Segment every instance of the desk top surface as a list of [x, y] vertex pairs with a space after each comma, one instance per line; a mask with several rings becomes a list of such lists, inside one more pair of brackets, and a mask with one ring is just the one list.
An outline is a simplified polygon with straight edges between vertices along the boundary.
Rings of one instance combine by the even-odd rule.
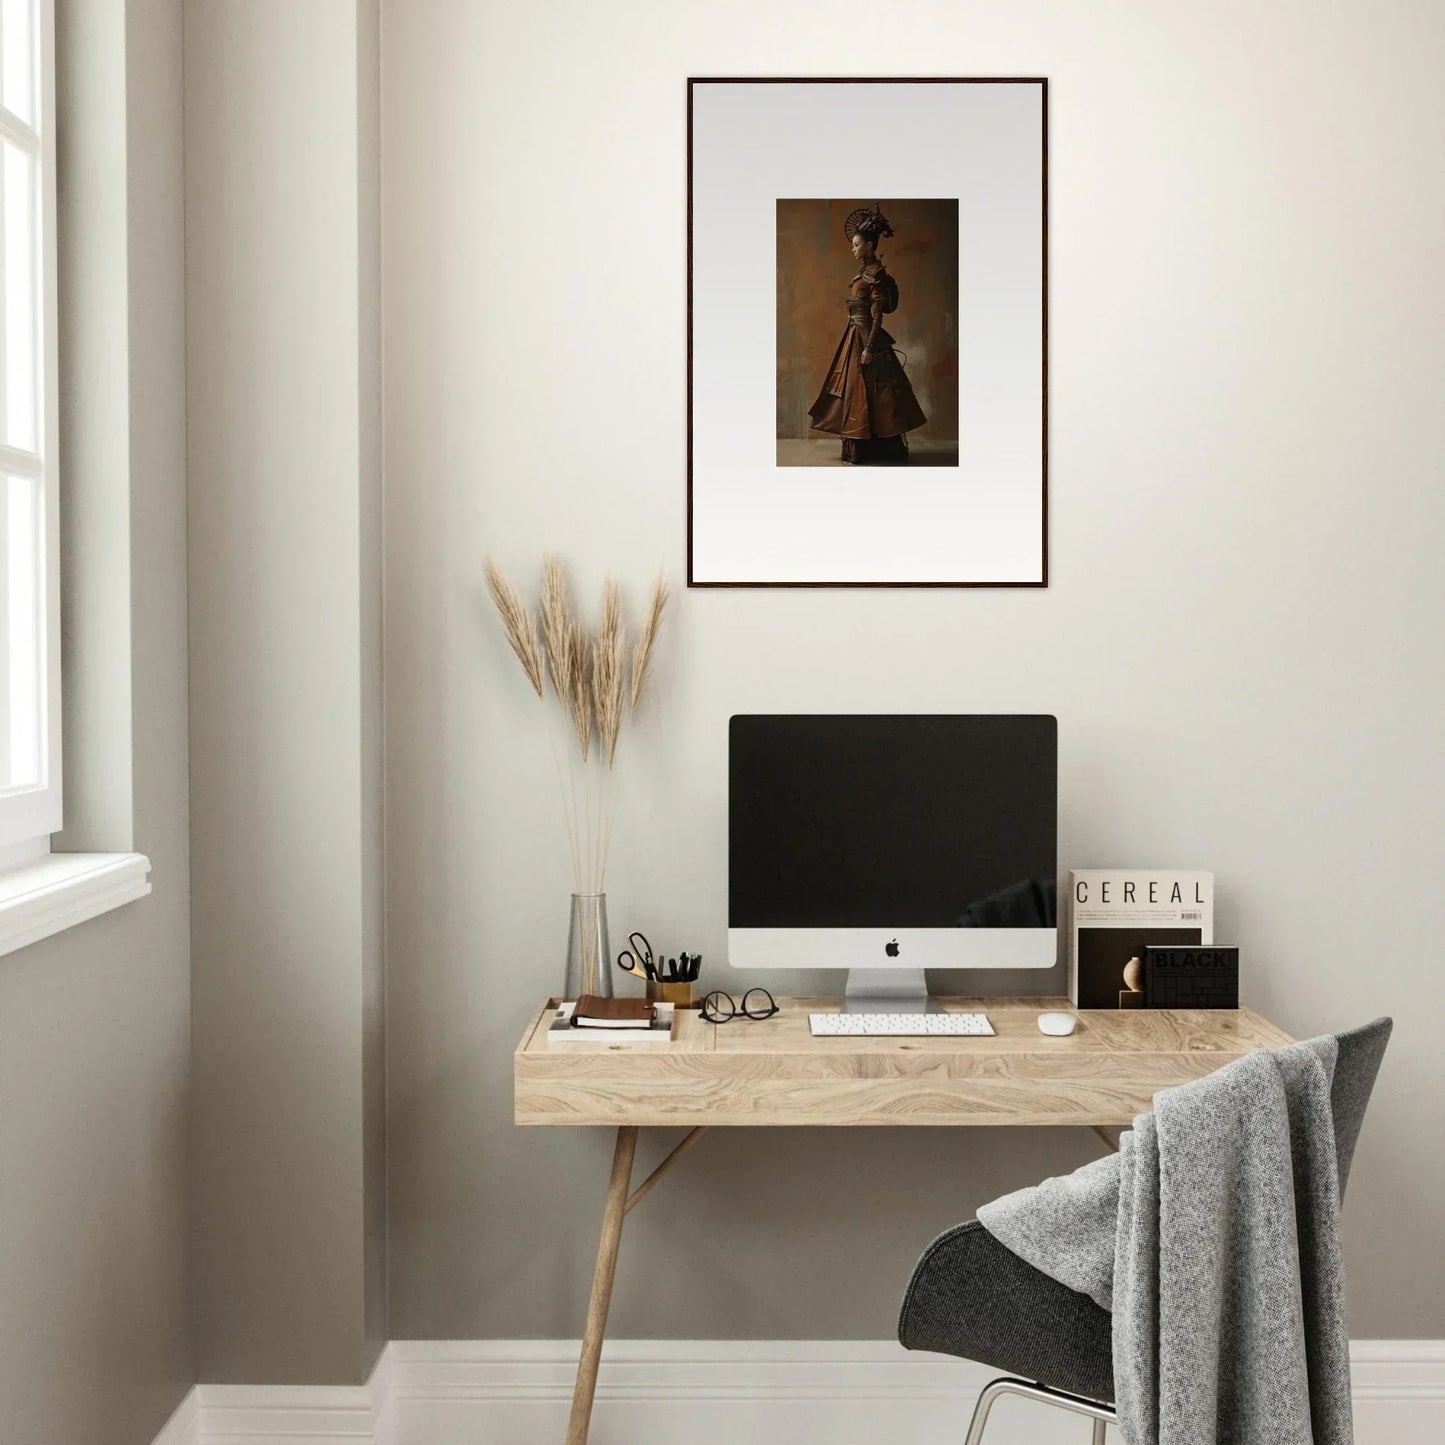
[[1189, 1010], [1080, 1011], [1074, 1035], [1047, 1037], [1036, 1028], [1040, 1012], [1075, 1010], [1059, 997], [939, 998], [944, 1009], [986, 1013], [996, 1032], [993, 1037], [812, 1037], [807, 1014], [838, 1009], [837, 997], [778, 997], [781, 1012], [771, 1019], [709, 1024], [694, 1010], [681, 1010], [671, 1044], [548, 1044], [544, 1033], [558, 1001], [550, 998], [531, 1018], [513, 1060], [517, 1124], [810, 1126], [1048, 1124], [1124, 1125], [1152, 1107], [1153, 1092], [1203, 1076], [1257, 1048], [1276, 1048], [1291, 1041], [1288, 1035], [1252, 1010]]

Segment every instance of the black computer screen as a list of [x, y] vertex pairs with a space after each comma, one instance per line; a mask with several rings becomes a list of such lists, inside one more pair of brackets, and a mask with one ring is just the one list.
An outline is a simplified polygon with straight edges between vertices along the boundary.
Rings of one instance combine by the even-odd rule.
[[957, 715], [738, 715], [731, 718], [729, 760], [729, 927], [738, 928], [1055, 927], [1057, 727], [1051, 716]]

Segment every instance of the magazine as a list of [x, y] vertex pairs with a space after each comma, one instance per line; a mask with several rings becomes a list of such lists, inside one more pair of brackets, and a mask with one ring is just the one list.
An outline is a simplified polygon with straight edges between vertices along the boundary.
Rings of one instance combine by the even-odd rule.
[[1083, 869], [1070, 871], [1068, 958], [1071, 1000], [1077, 1009], [1114, 1009], [1144, 1007], [1144, 946], [1213, 943], [1213, 873], [1205, 871], [1162, 869]]

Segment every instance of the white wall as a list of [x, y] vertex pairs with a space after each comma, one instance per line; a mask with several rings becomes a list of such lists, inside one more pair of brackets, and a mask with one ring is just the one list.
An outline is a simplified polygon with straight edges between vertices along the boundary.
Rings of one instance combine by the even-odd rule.
[[376, 0], [191, 0], [186, 10], [186, 293], [191, 761], [194, 1107], [192, 1123], [196, 1352], [200, 1377], [207, 1381], [341, 1383], [365, 1379], [385, 1341], [381, 926], [380, 482], [376, 243]]
[[[1441, 858], [1445, 494], [1440, 486], [1445, 224], [1445, 8], [1423, 3], [952, 3], [533, 4], [391, 0], [383, 16], [388, 738], [390, 1245], [393, 1337], [572, 1336], [581, 1317], [610, 1143], [597, 1134], [513, 1128], [509, 1055], [528, 1010], [560, 983], [569, 883], [550, 761], [532, 700], [486, 606], [480, 574], [489, 550], [520, 579], [547, 546], [561, 549], [590, 597], [610, 567], [640, 586], [660, 560], [680, 579], [684, 544], [684, 78], [692, 74], [1046, 74], [1050, 79], [1052, 584], [1048, 591], [684, 593], [669, 622], [650, 716], [631, 746], [610, 877], [613, 924], [704, 953], [710, 983], [723, 983], [725, 727], [735, 710], [1049, 710], [1061, 720], [1061, 866], [1149, 863], [1213, 867], [1219, 880], [1219, 936], [1244, 946], [1246, 1000], [1300, 1036], [1393, 1012], [1398, 1028], [1359, 1154], [1348, 1215], [1353, 1331], [1360, 1336], [1445, 1336], [1445, 1301], [1426, 1262], [1445, 1255], [1440, 948], [1435, 907]], [[612, 1321], [617, 1336], [885, 1336], [917, 1250], [987, 1197], [1090, 1158], [1090, 1139], [1071, 1132], [767, 1134], [719, 1131], [630, 1225]], [[740, 235], [739, 275], [770, 285], [772, 256]]]
[[189, 1024], [184, 377], [182, 302], [181, 12], [178, 0], [59, 0], [57, 16], [62, 575], [64, 636], [66, 847], [141, 850], [151, 859], [151, 895], [0, 959], [0, 1440], [27, 1445], [138, 1445], [152, 1438], [194, 1380], [188, 1274], [187, 1172]]

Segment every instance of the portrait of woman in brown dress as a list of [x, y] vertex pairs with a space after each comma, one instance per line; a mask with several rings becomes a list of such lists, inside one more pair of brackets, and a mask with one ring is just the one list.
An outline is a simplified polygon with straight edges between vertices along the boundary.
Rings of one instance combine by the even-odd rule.
[[882, 324], [882, 317], [898, 309], [899, 289], [878, 252], [879, 243], [895, 233], [879, 206], [851, 211], [843, 224], [858, 269], [850, 284], [847, 299], [847, 323], [817, 398], [809, 412], [812, 429], [841, 437], [843, 462], [853, 464], [900, 464], [908, 462], [909, 452], [906, 433], [922, 426], [927, 418], [917, 400], [892, 337]]

